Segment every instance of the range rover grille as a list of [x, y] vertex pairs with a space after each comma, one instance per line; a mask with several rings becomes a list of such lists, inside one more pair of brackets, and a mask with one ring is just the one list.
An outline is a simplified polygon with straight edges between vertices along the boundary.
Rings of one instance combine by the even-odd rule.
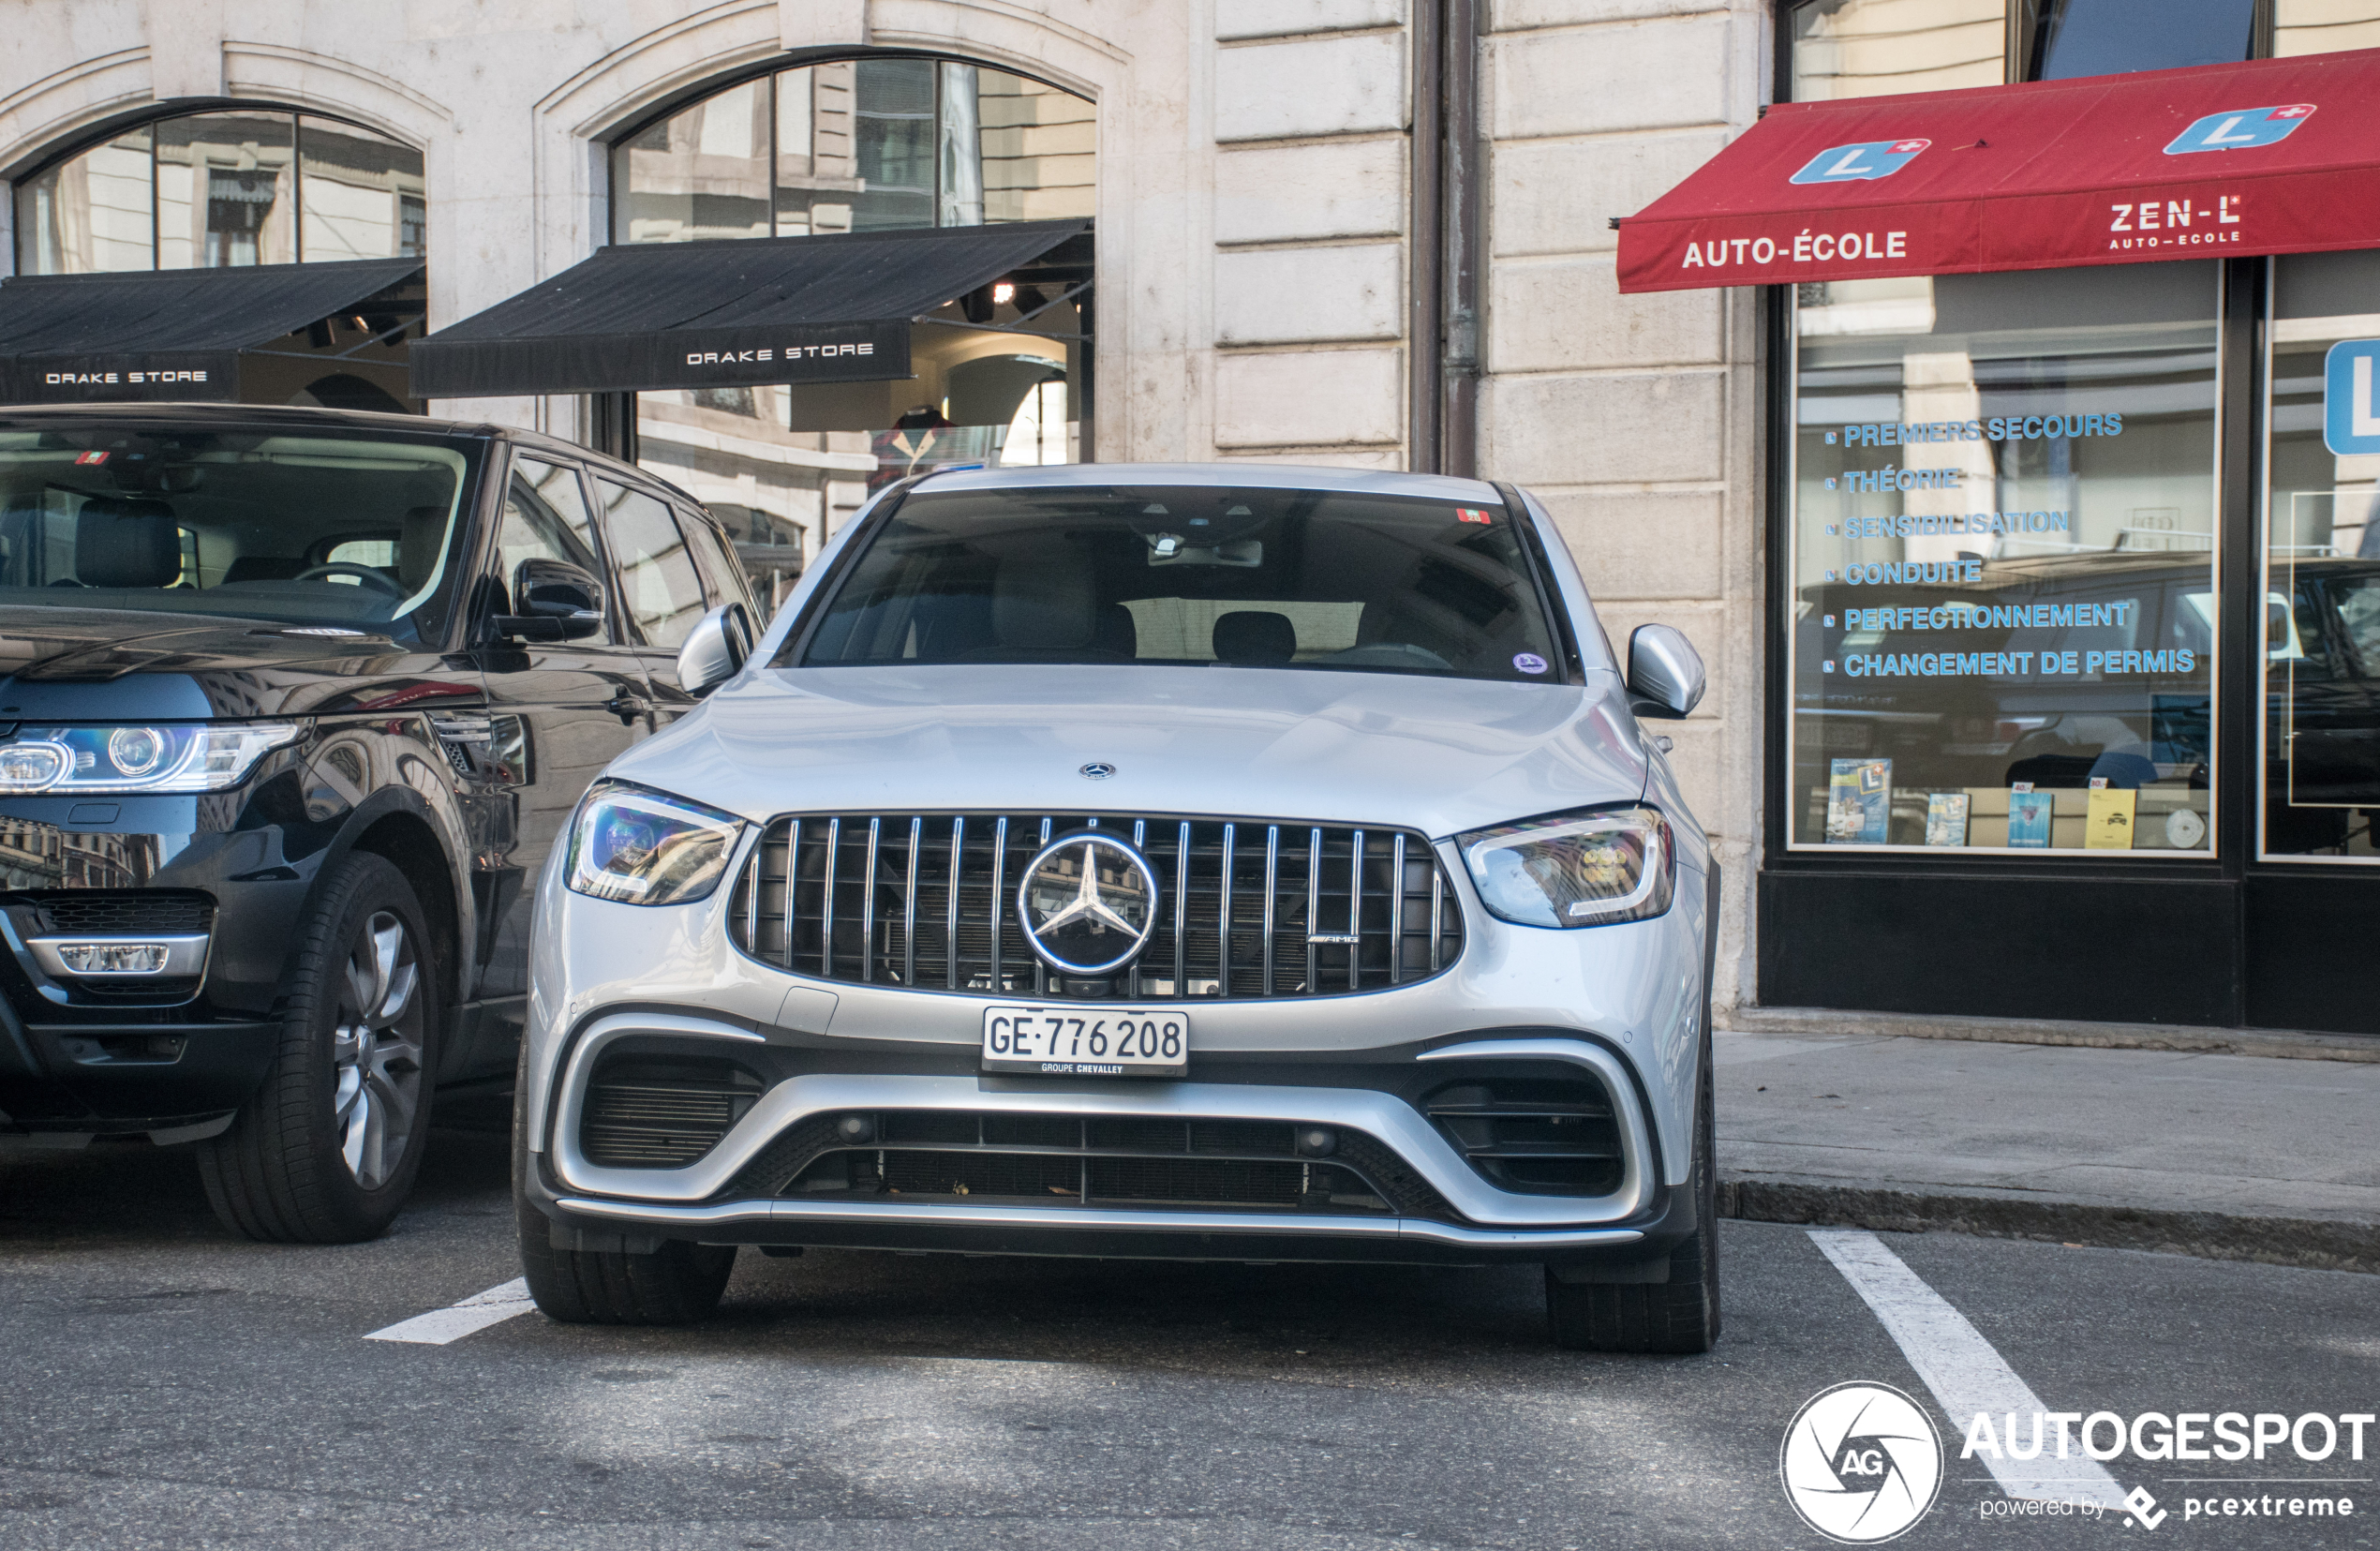
[[[740, 950], [772, 966], [826, 979], [1053, 999], [1238, 999], [1346, 993], [1421, 980], [1450, 966], [1462, 950], [1462, 920], [1454, 894], [1425, 836], [1414, 832], [1266, 821], [1143, 815], [936, 814], [789, 815], [771, 822], [740, 873], [731, 904], [730, 933]], [[1091, 828], [1132, 839], [1159, 877], [1158, 926], [1135, 962], [1107, 977], [1082, 977], [1050, 971], [1031, 949], [1013, 905], [1024, 867], [1050, 839]]]

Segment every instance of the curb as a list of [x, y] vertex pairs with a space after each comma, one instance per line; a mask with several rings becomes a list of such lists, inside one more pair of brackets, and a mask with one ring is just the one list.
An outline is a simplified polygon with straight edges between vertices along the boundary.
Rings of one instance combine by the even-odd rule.
[[1786, 1180], [1737, 1177], [1718, 1182], [1718, 1214], [1722, 1218], [1911, 1232], [1938, 1231], [2188, 1255], [2199, 1258], [2380, 1274], [2380, 1224], [2342, 1220], [2239, 1215], [1968, 1193], [1815, 1184]]
[[1910, 1037], [2368, 1063], [2380, 1063], [2380, 1036], [2169, 1025], [1927, 1016], [1823, 1008], [1740, 1007], [1715, 1015], [1713, 1026], [1721, 1032], [1837, 1036]]

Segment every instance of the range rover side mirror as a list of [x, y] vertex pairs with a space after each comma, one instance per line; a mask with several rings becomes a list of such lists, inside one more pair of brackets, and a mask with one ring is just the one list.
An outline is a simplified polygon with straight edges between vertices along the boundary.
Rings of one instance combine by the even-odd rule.
[[1683, 718], [1698, 705], [1705, 690], [1705, 668], [1698, 654], [1682, 632], [1665, 624], [1648, 624], [1638, 627], [1631, 634], [1628, 660], [1627, 685], [1633, 712], [1643, 717]]
[[578, 640], [599, 634], [603, 624], [602, 582], [585, 569], [567, 561], [543, 557], [523, 559], [515, 569], [510, 589], [516, 614], [497, 616], [493, 623], [498, 635], [535, 641]]
[[751, 652], [753, 637], [749, 615], [741, 603], [727, 603], [711, 609], [697, 621], [678, 650], [677, 674], [680, 688], [691, 696], [702, 697], [736, 675]]

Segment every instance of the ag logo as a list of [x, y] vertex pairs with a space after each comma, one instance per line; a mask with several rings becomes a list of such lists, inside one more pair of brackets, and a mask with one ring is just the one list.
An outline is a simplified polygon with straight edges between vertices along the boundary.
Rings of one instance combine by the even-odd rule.
[[2315, 104], [2296, 104], [2224, 112], [2208, 115], [2194, 122], [2164, 149], [2168, 156], [2247, 148], [2272, 144], [2287, 137], [2316, 111]]
[[1916, 1524], [1932, 1506], [1941, 1484], [1943, 1453], [1930, 1416], [1903, 1392], [1882, 1384], [1855, 1381], [1831, 1387], [1807, 1401], [1789, 1425], [1780, 1451], [1780, 1475], [1788, 1499], [1802, 1518], [1818, 1532], [1842, 1544], [1867, 1544], [1892, 1540]]
[[1888, 142], [1858, 142], [1826, 149], [1791, 177], [1790, 182], [1796, 185], [1837, 183], [1881, 179], [1899, 171], [1931, 144], [1928, 139], [1906, 139]]

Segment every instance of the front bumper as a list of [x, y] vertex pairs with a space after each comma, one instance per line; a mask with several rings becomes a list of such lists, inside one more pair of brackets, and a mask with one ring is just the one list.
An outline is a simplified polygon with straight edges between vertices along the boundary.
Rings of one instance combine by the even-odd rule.
[[[1681, 878], [1675, 906], [1661, 917], [1577, 932], [1504, 927], [1479, 907], [1459, 867], [1451, 870], [1467, 922], [1463, 957], [1428, 981], [1345, 996], [1188, 1002], [1193, 1041], [1186, 1081], [991, 1077], [977, 1069], [986, 996], [792, 976], [736, 953], [724, 932], [724, 897], [677, 908], [619, 905], [568, 892], [550, 865], [541, 888], [522, 1111], [529, 1153], [523, 1191], [563, 1247], [634, 1247], [667, 1240], [1051, 1255], [1466, 1263], [1530, 1261], [1611, 1271], [1614, 1279], [1657, 1279], [1671, 1248], [1693, 1230], [1692, 1117], [1703, 1047], [1708, 902], [1699, 877]], [[1112, 1206], [1086, 1184], [1075, 1202], [813, 1199], [782, 1179], [755, 1188], [754, 1159], [822, 1116], [877, 1110], [1026, 1117], [1122, 1117], [1329, 1126], [1376, 1143], [1421, 1182], [1426, 1209], [1357, 1213]], [[1497, 1188], [1421, 1110], [1421, 1094], [1465, 1071], [1589, 1072], [1606, 1092], [1624, 1154], [1616, 1184], [1592, 1197]], [[677, 1167], [605, 1167], [579, 1140], [594, 1076], [607, 1050], [646, 1051], [707, 1049], [763, 1074], [755, 1100], [696, 1162]]]

